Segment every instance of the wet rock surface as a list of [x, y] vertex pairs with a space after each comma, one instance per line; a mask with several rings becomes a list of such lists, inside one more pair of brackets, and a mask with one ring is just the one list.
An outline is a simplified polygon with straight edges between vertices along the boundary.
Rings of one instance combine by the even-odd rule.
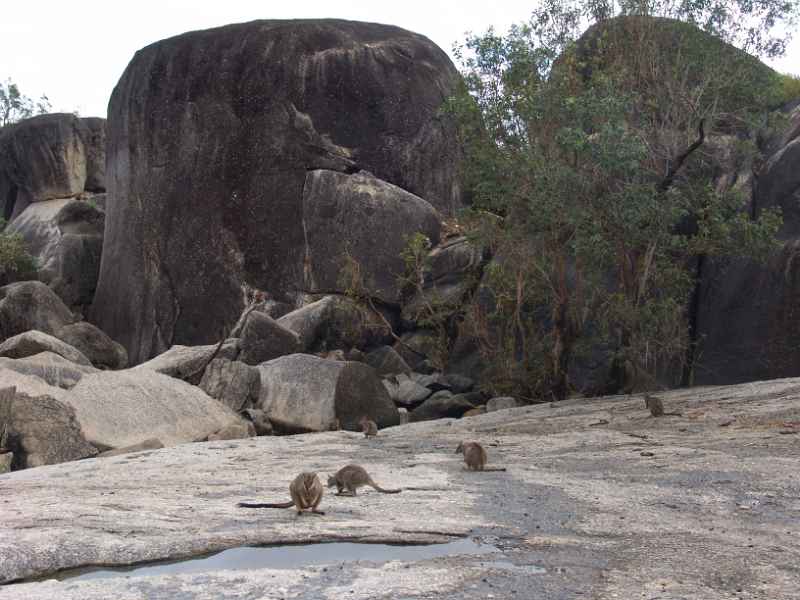
[[[464, 419], [417, 423], [383, 430], [372, 440], [344, 431], [289, 437], [269, 437], [188, 445], [20, 471], [0, 476], [0, 582], [52, 574], [58, 570], [93, 564], [115, 565], [189, 556], [245, 545], [343, 541], [412, 543], [445, 542], [467, 535], [498, 548], [490, 555], [458, 555], [413, 561], [339, 563], [342, 557], [331, 556], [330, 564], [284, 569], [269, 568], [72, 582], [45, 581], [0, 587], [0, 599], [201, 598], [549, 598], [797, 598], [800, 435], [793, 435], [800, 420], [800, 378], [718, 388], [700, 388], [660, 394], [667, 409], [683, 416], [651, 418], [640, 396], [579, 400], [507, 410]], [[327, 515], [298, 517], [290, 510], [246, 510], [234, 506], [240, 500], [283, 501], [289, 481], [301, 470], [315, 470], [323, 476], [354, 460], [365, 466], [380, 485], [405, 488], [401, 495], [385, 495], [367, 489], [354, 498], [326, 495], [321, 506]], [[489, 452], [489, 466], [506, 466], [505, 473], [466, 473], [454, 448], [461, 439], [481, 440]]]

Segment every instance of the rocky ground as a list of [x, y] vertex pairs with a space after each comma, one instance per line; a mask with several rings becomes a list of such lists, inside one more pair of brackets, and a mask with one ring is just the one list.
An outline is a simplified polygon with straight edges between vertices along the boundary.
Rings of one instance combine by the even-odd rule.
[[[30, 469], [0, 476], [0, 582], [45, 577], [43, 581], [0, 586], [0, 599], [189, 598], [578, 598], [667, 599], [800, 598], [800, 379], [663, 393], [666, 409], [682, 415], [653, 418], [644, 410], [642, 397], [612, 397], [500, 411], [470, 418], [419, 423], [386, 429], [370, 442], [353, 433], [341, 432], [202, 443]], [[86, 565], [117, 565], [190, 556], [243, 545], [338, 541], [415, 543], [453, 541], [464, 535], [495, 547], [497, 552], [415, 561], [336, 563], [292, 569], [261, 569], [72, 582], [45, 579], [56, 571]], [[368, 488], [355, 498], [324, 496], [325, 516], [296, 517], [293, 510], [241, 510], [235, 503], [245, 499], [284, 500], [289, 480], [301, 470], [316, 470], [323, 476], [350, 462], [362, 463], [379, 483], [406, 488], [401, 495], [382, 495]], [[453, 449], [461, 438], [478, 439], [489, 449], [490, 463], [507, 467], [507, 472], [466, 473]]]

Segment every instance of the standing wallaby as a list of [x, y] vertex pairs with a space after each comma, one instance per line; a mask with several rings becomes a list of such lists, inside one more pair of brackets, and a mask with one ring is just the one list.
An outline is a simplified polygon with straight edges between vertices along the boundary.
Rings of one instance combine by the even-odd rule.
[[463, 455], [467, 470], [486, 471], [505, 471], [505, 468], [486, 468], [486, 464], [488, 457], [486, 450], [478, 442], [460, 442], [455, 452], [464, 454]]
[[363, 416], [359, 422], [362, 428], [365, 438], [373, 437], [377, 436], [378, 430], [377, 424], [373, 421], [367, 418], [367, 416]]

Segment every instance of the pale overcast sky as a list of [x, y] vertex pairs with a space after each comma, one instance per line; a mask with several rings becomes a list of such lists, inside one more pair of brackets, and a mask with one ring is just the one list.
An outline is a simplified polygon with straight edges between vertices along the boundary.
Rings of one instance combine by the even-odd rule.
[[[449, 53], [454, 42], [462, 40], [466, 31], [481, 32], [491, 25], [502, 32], [511, 24], [527, 19], [536, 0], [402, 0], [390, 3], [377, 0], [301, 0], [293, 2], [266, 0], [193, 0], [37, 0], [5, 1], [0, 15], [0, 80], [12, 79], [27, 96], [48, 95], [55, 111], [77, 111], [83, 116], [104, 116], [111, 91], [136, 50], [155, 41], [187, 31], [258, 19], [283, 18], [340, 18], [393, 24], [426, 35]], [[787, 56], [771, 65], [780, 71], [800, 74], [800, 40], [795, 40]]]

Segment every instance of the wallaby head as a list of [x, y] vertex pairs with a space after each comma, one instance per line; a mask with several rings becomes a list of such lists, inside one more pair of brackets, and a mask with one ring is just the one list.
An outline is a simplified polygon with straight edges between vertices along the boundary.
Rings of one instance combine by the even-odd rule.
[[455, 453], [462, 453], [463, 451], [463, 442], [460, 442], [457, 447], [455, 451]]

